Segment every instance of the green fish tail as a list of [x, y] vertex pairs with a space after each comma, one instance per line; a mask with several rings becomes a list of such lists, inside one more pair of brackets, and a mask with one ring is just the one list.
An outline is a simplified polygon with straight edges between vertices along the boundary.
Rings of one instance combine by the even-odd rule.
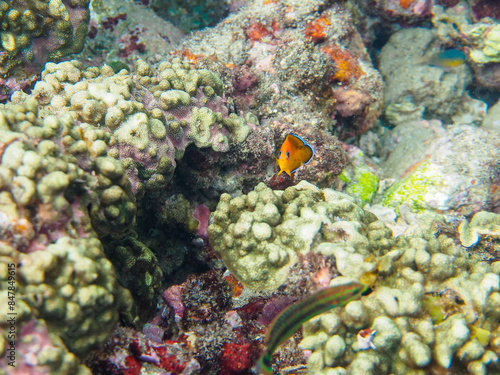
[[266, 351], [266, 352], [259, 360], [256, 367], [255, 372], [258, 375], [273, 375], [272, 362], [272, 352]]

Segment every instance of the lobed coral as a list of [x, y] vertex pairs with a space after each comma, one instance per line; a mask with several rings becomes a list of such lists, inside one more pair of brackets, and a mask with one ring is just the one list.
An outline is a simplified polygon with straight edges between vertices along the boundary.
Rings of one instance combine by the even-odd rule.
[[[32, 366], [45, 366], [61, 373], [73, 373], [84, 370], [78, 367], [78, 360], [66, 352], [65, 346], [74, 354], [82, 357], [105, 342], [120, 313], [128, 310], [132, 301], [128, 291], [118, 285], [111, 262], [105, 258], [102, 246], [91, 224], [99, 231], [120, 233], [134, 223], [135, 200], [121, 164], [106, 155], [102, 140], [84, 142], [71, 117], [40, 116], [37, 100], [30, 98], [15, 105], [11, 103], [0, 108], [0, 244], [3, 269], [2, 276], [2, 288], [7, 286], [7, 264], [16, 265], [16, 308], [19, 327], [31, 327], [44, 336], [47, 328], [53, 337], [49, 340], [58, 348], [49, 353], [45, 349], [34, 353]], [[77, 158], [71, 147], [80, 140], [79, 149], [87, 148], [84, 156]], [[46, 330], [40, 333], [36, 327], [46, 325]], [[29, 344], [27, 332], [24, 344]], [[7, 293], [2, 293], [2, 298], [7, 299]], [[3, 349], [6, 344], [2, 335]], [[42, 349], [47, 345], [40, 343]]]
[[[478, 257], [470, 257], [465, 250], [444, 235], [436, 237], [431, 229], [417, 229], [414, 233], [398, 239], [397, 245], [384, 255], [374, 259], [378, 272], [373, 294], [350, 303], [341, 311], [332, 311], [308, 322], [304, 327], [304, 338], [299, 347], [313, 351], [308, 361], [310, 371], [321, 373], [331, 372], [334, 367], [337, 373], [365, 374], [386, 373], [425, 373], [434, 369], [443, 368], [455, 373], [468, 370], [472, 374], [480, 374], [498, 370], [498, 357], [495, 339], [499, 325], [498, 314], [492, 313], [496, 308], [499, 288], [498, 264], [487, 265]], [[356, 340], [356, 332], [367, 328], [377, 332], [373, 338], [374, 348], [361, 347], [361, 342]], [[342, 276], [332, 281], [330, 285], [336, 285], [342, 279], [353, 280], [366, 266], [366, 257], [364, 266], [348, 273], [339, 270]], [[326, 243], [316, 249], [324, 254], [334, 254], [337, 264], [341, 259], [335, 253], [338, 246]], [[388, 356], [389, 352], [398, 354]]]
[[177, 160], [182, 158], [185, 148], [192, 143], [201, 148], [209, 147], [218, 152], [229, 151], [229, 142], [242, 143], [251, 130], [246, 120], [234, 113], [226, 98], [222, 98], [223, 90], [222, 81], [215, 73], [206, 69], [194, 69], [187, 63], [177, 58], [171, 61], [148, 63], [140, 59], [132, 73], [122, 70], [116, 75], [110, 66], [105, 66], [100, 70], [92, 67], [82, 72], [80, 63], [76, 61], [57, 64], [48, 64], [40, 82], [36, 84], [32, 95], [43, 104], [42, 113], [50, 112], [57, 114], [67, 113], [77, 124], [85, 140], [72, 145], [74, 152], [86, 152], [85, 143], [100, 139], [99, 153], [107, 151], [115, 158], [121, 160], [132, 183], [133, 192], [142, 194], [147, 190], [155, 190], [166, 186], [172, 177]]
[[89, 0], [69, 1], [65, 0], [53, 1], [25, 1], [15, 0], [10, 2], [0, 1], [0, 18], [3, 28], [1, 39], [0, 58], [1, 64], [0, 73], [5, 76], [24, 79], [26, 74], [33, 74], [38, 72], [47, 60], [53, 60], [74, 53], [80, 52], [83, 48], [90, 17]]
[[[209, 229], [210, 241], [229, 269], [245, 286], [244, 292], [232, 300], [236, 301], [254, 290], [272, 290], [277, 295], [284, 293], [293, 295], [311, 287], [308, 283], [335, 286], [351, 281], [363, 280], [373, 286], [372, 293], [339, 309], [321, 315], [304, 324], [303, 337], [297, 347], [308, 353], [308, 372], [344, 374], [412, 373], [421, 374], [440, 369], [456, 373], [464, 371], [474, 374], [498, 371], [498, 356], [497, 337], [500, 324], [500, 316], [495, 312], [500, 298], [500, 269], [497, 261], [490, 264], [483, 261], [483, 254], [469, 253], [446, 235], [435, 233], [435, 225], [411, 226], [405, 235], [395, 238], [384, 224], [358, 206], [346, 195], [327, 189], [320, 190], [309, 184], [302, 182], [283, 191], [272, 191], [261, 185], [248, 195], [232, 198], [223, 195]], [[280, 359], [274, 363], [275, 371], [291, 365], [291, 357], [285, 357], [294, 347], [292, 338], [277, 354]], [[494, 232], [498, 215], [484, 213], [474, 221]], [[310, 266], [317, 263], [323, 267], [311, 274]], [[261, 317], [262, 323], [266, 320], [264, 307]], [[370, 346], [365, 332], [370, 332]], [[266, 225], [271, 229], [266, 232], [262, 228]], [[285, 260], [280, 264], [272, 261]], [[315, 217], [319, 225], [314, 225]]]
[[[208, 229], [210, 243], [213, 249], [222, 259], [232, 274], [248, 288], [274, 290], [286, 282], [291, 268], [297, 263], [299, 254], [305, 254], [311, 252], [325, 239], [332, 242], [352, 240], [360, 247], [368, 247], [372, 242], [361, 239], [360, 233], [377, 240], [371, 246], [385, 247], [390, 244], [386, 236], [376, 225], [370, 226], [377, 219], [371, 213], [365, 213], [356, 206], [354, 199], [345, 194], [329, 189], [320, 190], [304, 181], [283, 191], [272, 190], [261, 183], [250, 194], [232, 198], [227, 194], [223, 194], [214, 214], [213, 220]], [[351, 262], [358, 262], [353, 256], [347, 263], [348, 268], [352, 266]], [[349, 254], [344, 252], [345, 258]]]

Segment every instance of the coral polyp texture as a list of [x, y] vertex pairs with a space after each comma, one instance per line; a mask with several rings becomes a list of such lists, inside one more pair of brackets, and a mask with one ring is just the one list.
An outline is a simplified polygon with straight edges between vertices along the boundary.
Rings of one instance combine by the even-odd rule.
[[[135, 194], [165, 187], [172, 177], [176, 164], [176, 160], [181, 159], [187, 146], [192, 143], [199, 148], [209, 148], [218, 152], [228, 151], [230, 142], [242, 143], [250, 131], [250, 126], [245, 119], [234, 112], [224, 95], [222, 80], [211, 70], [194, 68], [188, 63], [176, 58], [171, 61], [156, 61], [149, 63], [139, 59], [132, 74], [123, 69], [116, 75], [110, 66], [82, 69], [81, 63], [75, 61], [56, 64], [48, 64], [42, 74], [42, 80], [36, 84], [32, 94], [42, 105], [41, 113], [67, 114], [74, 120], [82, 134], [83, 140], [72, 145], [73, 152], [106, 152], [123, 163]], [[99, 140], [99, 149], [89, 149], [86, 144]]]
[[[105, 257], [102, 245], [92, 227], [103, 233], [114, 231], [118, 234], [134, 222], [135, 200], [122, 166], [114, 159], [107, 156], [105, 149], [78, 159], [70, 150], [70, 144], [81, 136], [73, 127], [72, 117], [48, 116], [42, 119], [37, 109], [39, 103], [31, 98], [19, 104], [8, 104], [0, 108], [0, 241], [2, 292], [0, 297], [4, 306], [8, 306], [7, 294], [8, 264], [16, 268], [15, 274], [17, 323], [19, 328], [19, 350], [33, 353], [20, 360], [20, 368], [49, 368], [51, 372], [64, 374], [79, 373], [78, 360], [68, 350], [78, 356], [84, 356], [104, 343], [118, 319], [120, 312], [126, 312], [132, 304], [130, 293], [118, 284], [111, 262]], [[2, 335], [2, 348], [7, 348], [8, 338]], [[2, 332], [7, 333], [6, 323], [2, 322]]]
[[[347, 195], [328, 189], [321, 190], [310, 184], [303, 182], [283, 191], [273, 191], [260, 184], [249, 195], [232, 198], [223, 195], [209, 228], [211, 243], [228, 268], [249, 290], [274, 290], [278, 294], [286, 290], [291, 294], [299, 293], [307, 284], [306, 279], [317, 284], [334, 286], [354, 281], [372, 284], [372, 292], [358, 300], [319, 316], [304, 324], [303, 338], [298, 347], [308, 353], [308, 372], [318, 374], [378, 374], [383, 373], [408, 374], [423, 374], [439, 369], [457, 373], [483, 374], [498, 371], [499, 365], [497, 338], [500, 331], [500, 316], [498, 312], [500, 297], [500, 267], [498, 262], [490, 263], [483, 261], [487, 250], [471, 253], [450, 237], [436, 232], [435, 225], [411, 226], [403, 236], [393, 237], [391, 231], [373, 215], [363, 210]], [[498, 215], [482, 212], [471, 221], [471, 229], [498, 238]], [[310, 267], [316, 263], [324, 267], [311, 273]], [[288, 348], [276, 353], [283, 359]], [[275, 371], [286, 364], [277, 360]]]
[[3, 30], [0, 37], [0, 73], [4, 76], [27, 78], [23, 75], [38, 73], [47, 60], [51, 60], [79, 52], [83, 49], [90, 17], [89, 0], [70, 1], [66, 0], [44, 0], [40, 1], [26, 0], [0, 1], [0, 18]]
[[[378, 274], [373, 293], [347, 305], [343, 311], [333, 311], [310, 321], [304, 327], [304, 338], [299, 347], [313, 351], [308, 361], [309, 371], [316, 373], [329, 373], [334, 369], [339, 373], [362, 374], [391, 373], [404, 374], [408, 373], [423, 374], [439, 368], [456, 373], [467, 370], [472, 374], [495, 373], [498, 369], [498, 353], [497, 338], [500, 320], [498, 313], [500, 282], [498, 262], [490, 265], [478, 254], [471, 256], [466, 250], [444, 235], [436, 237], [430, 229], [415, 228], [413, 234], [398, 238], [397, 244], [385, 255], [369, 260], [365, 255], [353, 273], [358, 274], [369, 265], [373, 266]], [[361, 342], [356, 340], [356, 333], [367, 328], [377, 332], [373, 338], [374, 348], [361, 347]], [[336, 244], [324, 244], [317, 250], [325, 254], [334, 253]], [[352, 279], [351, 273], [340, 272], [345, 278]], [[341, 278], [333, 280], [330, 285], [335, 285]]]
[[[367, 237], [375, 240], [374, 247], [389, 246], [390, 242], [387, 237], [391, 233], [385, 228], [378, 228], [374, 223], [377, 219], [373, 214], [365, 212], [356, 205], [354, 199], [347, 195], [330, 189], [321, 190], [309, 183], [302, 181], [297, 185], [290, 187], [283, 191], [272, 190], [261, 183], [250, 194], [232, 198], [227, 194], [223, 194], [214, 214], [213, 220], [208, 229], [210, 242], [214, 250], [223, 260], [230, 271], [246, 286], [253, 289], [276, 289], [287, 281], [290, 268], [297, 263], [299, 254], [303, 255], [313, 251], [323, 241], [342, 242], [349, 239], [367, 252], [371, 242], [366, 240]], [[350, 267], [359, 260], [353, 253], [346, 265]], [[342, 253], [342, 257], [349, 258], [349, 250]]]

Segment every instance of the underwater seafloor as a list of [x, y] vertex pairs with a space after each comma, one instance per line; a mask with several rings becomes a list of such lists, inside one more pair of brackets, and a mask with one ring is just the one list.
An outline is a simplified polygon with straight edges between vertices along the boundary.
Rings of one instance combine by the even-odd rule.
[[402, 375], [500, 374], [500, 2], [495, 0], [141, 0], [0, 0], [0, 354], [0, 374], [31, 375], [247, 374]]

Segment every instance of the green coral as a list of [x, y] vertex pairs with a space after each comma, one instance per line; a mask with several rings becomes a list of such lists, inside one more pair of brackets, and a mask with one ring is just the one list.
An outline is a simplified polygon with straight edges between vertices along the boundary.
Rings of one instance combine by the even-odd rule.
[[351, 195], [355, 196], [359, 198], [366, 203], [371, 201], [375, 195], [377, 191], [378, 187], [378, 179], [376, 175], [367, 169], [362, 170], [357, 170], [355, 177], [356, 182], [352, 182], [347, 186], [346, 192]]
[[[88, 23], [90, 19], [89, 0], [82, 0], [64, 3], [60, 0], [55, 0], [40, 2], [33, 0], [24, 1], [20, 0], [7, 1], [0, 1], [0, 21], [2, 28], [0, 35], [0, 51], [5, 52], [1, 58], [0, 73], [13, 75], [15, 70], [34, 63], [43, 66], [47, 59], [52, 60], [74, 53], [80, 52], [83, 48], [88, 29]], [[28, 47], [41, 43], [41, 52], [37, 55]], [[46, 43], [42, 38], [50, 39], [54, 43]]]
[[359, 204], [369, 203], [374, 197], [377, 192], [379, 179], [372, 168], [366, 162], [364, 153], [360, 150], [356, 150], [353, 154], [353, 152], [349, 153], [349, 161], [338, 178], [346, 185], [343, 189], [345, 192], [357, 199]]
[[496, 24], [492, 25], [484, 23], [480, 23], [476, 24], [470, 25], [464, 28], [464, 34], [468, 36], [475, 46], [475, 47], [470, 50], [469, 55], [474, 62], [481, 64], [500, 62], [500, 25]]

